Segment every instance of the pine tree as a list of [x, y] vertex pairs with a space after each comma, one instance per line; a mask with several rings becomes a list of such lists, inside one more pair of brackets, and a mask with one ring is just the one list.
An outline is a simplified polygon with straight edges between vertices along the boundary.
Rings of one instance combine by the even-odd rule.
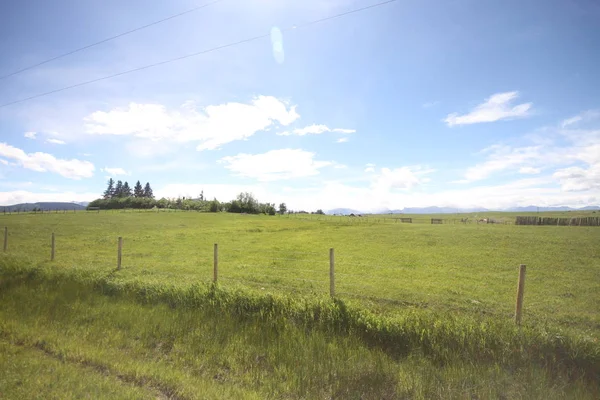
[[114, 180], [111, 178], [110, 178], [107, 185], [108, 185], [106, 190], [104, 191], [103, 196], [104, 199], [109, 199], [113, 197], [114, 193]]
[[203, 189], [200, 194], [199, 199], [200, 201], [204, 201], [204, 198]]
[[144, 188], [144, 197], [149, 198], [154, 198], [153, 192], [150, 186], [149, 182], [147, 182]]
[[121, 180], [118, 180], [115, 187], [113, 197], [118, 197], [116, 198], [122, 197], [123, 191], [123, 184]]
[[134, 197], [139, 198], [144, 197], [144, 190], [139, 180], [138, 180], [134, 188], [134, 194], [133, 192]]
[[131, 197], [132, 195], [132, 191], [127, 181], [125, 182], [124, 182], [122, 190], [122, 197]]

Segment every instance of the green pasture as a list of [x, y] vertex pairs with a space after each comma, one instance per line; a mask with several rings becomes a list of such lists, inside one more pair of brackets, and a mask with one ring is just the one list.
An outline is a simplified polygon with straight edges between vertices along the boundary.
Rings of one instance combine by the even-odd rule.
[[[448, 223], [436, 225], [424, 222], [402, 223], [384, 216], [342, 217], [309, 215], [269, 216], [128, 210], [124, 211], [0, 215], [0, 226], [8, 227], [7, 252], [0, 255], [0, 398], [153, 398], [194, 399], [230, 398], [317, 399], [539, 399], [598, 398], [600, 365], [600, 227], [517, 226], [509, 224]], [[519, 264], [527, 265], [523, 326], [518, 328], [513, 321]], [[334, 249], [336, 300], [329, 299], [330, 248]], [[212, 286], [215, 242], [218, 246], [218, 286]], [[117, 270], [117, 237], [123, 237], [122, 268]], [[50, 261], [52, 232], [56, 243], [55, 261]]]
[[[228, 286], [247, 286], [261, 290], [304, 295], [329, 293], [329, 248], [335, 248], [336, 293], [340, 296], [364, 303], [368, 307], [390, 312], [401, 306], [488, 315], [510, 319], [513, 313], [519, 264], [527, 265], [524, 311], [524, 322], [549, 323], [597, 336], [600, 325], [600, 230], [594, 227], [519, 226], [492, 224], [408, 224], [384, 222], [370, 218], [355, 222], [360, 218], [303, 216], [266, 216], [185, 212], [102, 212], [96, 213], [0, 215], [0, 226], [8, 226], [8, 254], [22, 257], [32, 264], [58, 269], [76, 268], [102, 273], [112, 273], [117, 261], [117, 237], [124, 237], [122, 269], [114, 274], [118, 279], [167, 283], [185, 286], [195, 282], [210, 282], [213, 277], [213, 244], [219, 244], [219, 283]], [[56, 238], [55, 262], [50, 262], [50, 243], [52, 231]]]

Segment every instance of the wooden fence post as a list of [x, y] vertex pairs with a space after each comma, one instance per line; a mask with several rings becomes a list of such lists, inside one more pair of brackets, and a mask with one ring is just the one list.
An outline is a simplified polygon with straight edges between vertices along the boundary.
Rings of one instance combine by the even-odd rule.
[[8, 229], [5, 225], [4, 234], [4, 244], [3, 249], [5, 253], [7, 251], [8, 237]]
[[214, 261], [213, 282], [216, 283], [217, 283], [218, 277], [218, 245], [216, 242], [214, 245]]
[[515, 320], [517, 325], [521, 325], [522, 313], [522, 309], [524, 293], [526, 265], [520, 265], [517, 293], [516, 305]]
[[122, 259], [122, 237], [118, 237], [118, 253], [117, 266], [117, 270], [119, 270], [121, 269]]
[[329, 257], [330, 255], [330, 296], [333, 297], [335, 296], [335, 266], [334, 253], [334, 249], [330, 247]]
[[56, 233], [52, 232], [51, 241], [51, 261], [54, 261], [55, 257], [55, 234]]

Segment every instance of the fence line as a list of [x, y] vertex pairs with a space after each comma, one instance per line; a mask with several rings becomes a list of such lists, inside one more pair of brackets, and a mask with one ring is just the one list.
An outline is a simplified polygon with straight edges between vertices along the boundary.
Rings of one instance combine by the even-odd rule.
[[572, 217], [568, 218], [562, 217], [549, 217], [527, 216], [517, 216], [515, 222], [516, 225], [542, 225], [565, 226], [600, 226], [600, 217]]
[[[362, 278], [369, 277], [373, 275], [351, 273], [351, 272], [336, 272], [335, 264], [335, 253], [334, 248], [329, 248], [329, 294], [332, 298], [336, 297], [336, 275], [343, 277], [346, 276], [354, 276]], [[516, 303], [515, 322], [517, 325], [521, 325], [523, 305], [525, 274], [525, 265], [520, 266]], [[241, 282], [253, 282], [252, 278], [261, 277], [273, 280], [290, 279], [305, 282], [315, 283], [321, 285], [325, 283], [325, 279], [320, 281], [312, 279], [290, 276], [283, 277], [275, 275], [269, 275], [253, 272], [249, 276], [244, 278]], [[219, 276], [219, 247], [218, 243], [214, 243], [213, 252], [213, 283], [217, 284]], [[322, 271], [291, 268], [285, 268], [273, 266], [264, 267], [255, 265], [254, 267], [263, 268], [266, 270], [273, 270], [291, 272], [303, 271], [312, 274], [326, 273], [325, 267]], [[123, 237], [119, 236], [117, 240], [117, 270], [122, 270], [123, 252]], [[55, 233], [51, 232], [51, 251], [50, 260], [55, 261], [56, 249]], [[7, 252], [8, 244], [8, 227], [4, 228], [4, 252]], [[363, 285], [358, 288], [362, 291], [366, 288], [377, 288], [373, 285]], [[342, 281], [342, 287], [357, 287], [351, 284], [346, 284]], [[322, 264], [326, 262], [325, 254], [323, 254]], [[225, 276], [224, 279], [237, 279], [233, 277]], [[402, 303], [402, 301], [389, 299], [391, 301]], [[370, 298], [382, 298], [375, 296], [370, 296]], [[350, 295], [360, 297], [360, 295], [352, 294]], [[233, 272], [239, 272], [239, 270], [234, 269]], [[284, 261], [289, 259], [282, 258]]]

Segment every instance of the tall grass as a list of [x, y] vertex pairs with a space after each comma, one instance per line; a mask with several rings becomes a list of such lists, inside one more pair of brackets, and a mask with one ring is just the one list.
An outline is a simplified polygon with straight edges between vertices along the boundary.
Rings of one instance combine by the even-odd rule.
[[407, 309], [391, 315], [377, 314], [350, 301], [325, 297], [293, 297], [278, 293], [266, 293], [245, 288], [233, 289], [210, 284], [193, 284], [185, 288], [167, 284], [115, 280], [112, 275], [94, 275], [79, 270], [51, 271], [41, 268], [23, 266], [17, 259], [4, 257], [0, 261], [4, 288], [24, 282], [39, 280], [56, 286], [71, 282], [89, 287], [105, 295], [121, 297], [143, 304], [165, 304], [173, 308], [202, 310], [223, 313], [241, 318], [257, 318], [264, 324], [274, 328], [291, 324], [298, 327], [320, 330], [329, 334], [351, 336], [394, 357], [403, 357], [416, 352], [442, 365], [460, 361], [491, 363], [523, 367], [533, 363], [548, 370], [593, 380], [600, 380], [600, 344], [589, 337], [564, 333], [548, 327], [531, 325], [517, 327], [507, 321], [426, 310]]

